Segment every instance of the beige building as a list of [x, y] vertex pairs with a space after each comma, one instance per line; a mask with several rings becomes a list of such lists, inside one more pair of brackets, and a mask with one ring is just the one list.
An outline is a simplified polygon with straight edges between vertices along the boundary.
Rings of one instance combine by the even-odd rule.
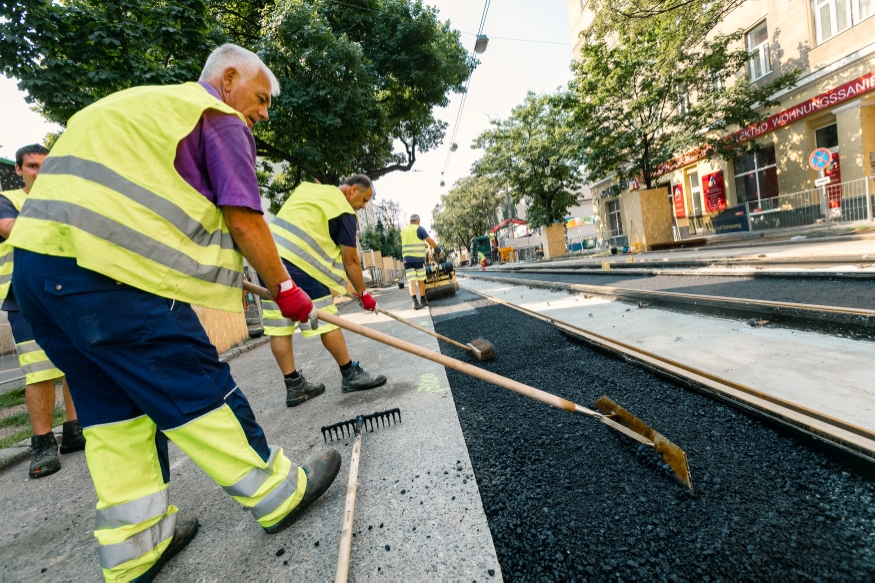
[[[695, 160], [695, 156], [679, 156], [683, 161], [676, 170], [667, 175], [671, 186], [670, 216], [677, 238], [731, 231], [745, 220], [751, 230], [821, 223], [825, 220], [871, 220], [875, 165], [875, 17], [875, 0], [749, 0], [728, 15], [714, 33], [729, 33], [743, 28], [746, 47], [757, 52], [746, 68], [752, 82], [768, 82], [776, 76], [797, 68], [801, 71], [796, 87], [776, 96], [781, 105], [768, 112], [766, 123], [738, 131], [742, 139], [757, 140], [763, 148], [757, 154], [728, 162]], [[625, 235], [630, 228], [623, 214], [624, 200], [636, 185], [604, 183], [591, 185], [596, 203], [600, 236]], [[574, 55], [578, 54], [582, 41], [580, 34], [593, 19], [585, 0], [567, 0]], [[817, 148], [829, 150], [823, 175], [810, 166], [809, 159]], [[823, 190], [814, 190], [817, 178], [829, 179]], [[730, 215], [740, 216], [744, 220], [733, 222]]]

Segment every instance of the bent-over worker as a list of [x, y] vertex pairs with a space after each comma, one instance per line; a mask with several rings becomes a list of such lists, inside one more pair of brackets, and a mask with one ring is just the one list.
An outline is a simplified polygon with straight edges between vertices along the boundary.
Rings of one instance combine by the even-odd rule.
[[[404, 227], [401, 231], [403, 261], [405, 270], [405, 275], [409, 283], [409, 288], [414, 310], [418, 310], [429, 305], [426, 296], [426, 273], [425, 264], [426, 244], [432, 248], [437, 248], [437, 244], [429, 235], [426, 229], [420, 226], [420, 217], [417, 213], [410, 216], [410, 224]], [[417, 299], [417, 293], [420, 299]]]
[[[316, 308], [333, 314], [338, 312], [331, 291], [346, 295], [348, 282], [352, 285], [363, 308], [370, 311], [376, 311], [376, 302], [365, 286], [357, 246], [357, 211], [363, 208], [373, 195], [371, 179], [363, 175], [352, 175], [338, 187], [304, 182], [295, 189], [269, 227], [285, 267], [295, 281], [312, 299]], [[275, 303], [266, 300], [262, 302], [264, 335], [271, 336], [271, 349], [284, 377], [287, 407], [294, 407], [325, 392], [325, 385], [310, 383], [295, 366], [292, 338], [296, 324], [293, 320], [283, 317]], [[342, 331], [336, 326], [322, 322], [315, 331], [306, 323], [298, 325], [304, 338], [319, 336], [323, 345], [334, 358], [341, 371], [341, 391], [345, 393], [375, 388], [387, 383], [384, 375], [372, 376], [351, 360]]]
[[256, 122], [267, 119], [272, 95], [279, 94], [279, 82], [254, 53], [233, 45], [222, 45], [208, 57], [199, 83], [133, 88], [110, 95], [75, 114], [45, 162], [39, 178], [22, 209], [9, 243], [16, 248], [13, 290], [39, 342], [47, 341], [46, 354], [66, 373], [87, 440], [86, 457], [98, 499], [95, 532], [99, 545], [99, 562], [108, 581], [151, 580], [166, 561], [180, 551], [197, 533], [198, 521], [169, 504], [168, 437], [230, 495], [247, 508], [265, 532], [276, 533], [289, 525], [331, 485], [340, 467], [339, 454], [332, 449], [297, 466], [276, 446], [269, 446], [249, 404], [209, 340], [189, 303], [239, 313], [244, 255], [262, 277], [284, 316], [305, 322], [314, 305], [285, 271], [263, 217], [255, 171], [255, 145], [250, 129]]
[[36, 479], [54, 473], [61, 469], [58, 444], [52, 430], [55, 401], [55, 385], [58, 379], [62, 381], [66, 420], [63, 425], [60, 453], [65, 454], [81, 451], [85, 448], [85, 440], [63, 372], [57, 368], [47, 356], [43, 348], [35, 339], [31, 328], [20, 311], [11, 288], [11, 281], [14, 268], [13, 249], [7, 242], [23, 204], [35, 181], [49, 150], [38, 144], [21, 147], [16, 153], [15, 170], [25, 183], [24, 189], [0, 192], [0, 270], [0, 297], [2, 308], [7, 314], [19, 358], [19, 364], [25, 376], [25, 394], [26, 406], [32, 427], [30, 477]]

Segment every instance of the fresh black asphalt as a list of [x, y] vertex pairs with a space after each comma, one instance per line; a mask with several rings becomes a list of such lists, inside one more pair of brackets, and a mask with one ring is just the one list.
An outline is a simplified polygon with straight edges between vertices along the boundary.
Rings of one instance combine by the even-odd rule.
[[[871, 581], [875, 570], [875, 477], [840, 463], [832, 452], [817, 450], [780, 430], [613, 357], [568, 340], [552, 326], [461, 290], [454, 298], [432, 304], [468, 303], [468, 308], [434, 318], [436, 331], [465, 343], [481, 335], [496, 345], [498, 359], [480, 366], [587, 406], [606, 394], [687, 451], [696, 492], [691, 493], [661, 466], [659, 456], [592, 420], [566, 413], [449, 369], [447, 373], [504, 578], [523, 581], [651, 581]], [[443, 353], [466, 361], [467, 353], [442, 343]]]

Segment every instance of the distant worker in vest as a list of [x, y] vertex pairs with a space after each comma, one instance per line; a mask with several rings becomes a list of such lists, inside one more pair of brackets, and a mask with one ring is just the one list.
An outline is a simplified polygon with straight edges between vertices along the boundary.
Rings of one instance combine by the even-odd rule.
[[76, 113], [46, 159], [38, 179], [22, 209], [8, 244], [15, 246], [13, 288], [22, 312], [49, 356], [67, 376], [86, 439], [86, 458], [98, 499], [95, 526], [100, 566], [107, 581], [151, 581], [164, 564], [184, 548], [198, 532], [198, 521], [169, 504], [168, 437], [251, 514], [267, 533], [277, 533], [294, 522], [333, 482], [340, 467], [340, 454], [330, 449], [296, 466], [277, 445], [269, 445], [247, 400], [209, 340], [190, 303], [240, 314], [244, 256], [262, 277], [284, 317], [303, 323], [314, 310], [312, 301], [286, 272], [263, 216], [255, 170], [256, 148], [250, 129], [258, 121], [267, 120], [271, 97], [281, 90], [275, 77], [254, 53], [234, 45], [222, 45], [209, 56], [198, 83], [137, 87], [110, 95]]
[[406, 277], [409, 283], [409, 288], [413, 303], [413, 310], [419, 310], [429, 305], [426, 296], [426, 271], [425, 266], [426, 244], [432, 248], [437, 248], [437, 244], [429, 235], [426, 229], [420, 226], [420, 217], [417, 213], [410, 216], [410, 224], [404, 227], [401, 231], [403, 263]]
[[[362, 307], [369, 311], [376, 311], [376, 301], [366, 289], [357, 247], [357, 211], [363, 208], [373, 195], [373, 184], [366, 175], [352, 175], [338, 187], [304, 182], [294, 190], [270, 226], [279, 253], [290, 276], [311, 298], [316, 308], [333, 314], [337, 313], [332, 291], [340, 295], [347, 294], [347, 281], [351, 284]], [[284, 377], [287, 407], [295, 407], [323, 393], [326, 385], [310, 383], [295, 366], [292, 338], [297, 323], [283, 316], [275, 302], [264, 300], [262, 304], [264, 334], [271, 337], [271, 349]], [[319, 337], [340, 368], [342, 393], [372, 389], [385, 385], [387, 378], [381, 374], [373, 376], [363, 370], [359, 363], [351, 360], [342, 331], [334, 325], [321, 322], [315, 331], [307, 323], [298, 325], [304, 338]]]
[[487, 259], [485, 255], [482, 251], [478, 251], [478, 261], [481, 267], [481, 271], [486, 271]]
[[13, 248], [5, 242], [9, 237], [23, 204], [34, 183], [49, 150], [38, 144], [23, 147], [16, 152], [15, 169], [26, 185], [22, 189], [0, 193], [0, 274], [0, 297], [2, 308], [7, 314], [18, 354], [19, 364], [25, 376], [25, 401], [33, 432], [31, 439], [31, 460], [29, 476], [35, 479], [55, 473], [61, 468], [58, 444], [52, 430], [55, 401], [55, 386], [58, 379], [62, 382], [66, 416], [63, 426], [60, 453], [67, 454], [85, 449], [85, 440], [64, 375], [49, 359], [40, 344], [36, 342], [31, 328], [21, 313], [11, 288], [11, 280], [14, 267]]

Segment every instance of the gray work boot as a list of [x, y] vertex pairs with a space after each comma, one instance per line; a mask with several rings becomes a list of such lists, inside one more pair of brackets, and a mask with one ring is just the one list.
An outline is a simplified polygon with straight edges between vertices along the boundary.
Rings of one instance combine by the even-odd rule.
[[173, 536], [169, 545], [159, 559], [147, 572], [132, 580], [132, 583], [151, 583], [163, 566], [193, 540], [199, 529], [199, 524], [196, 518], [183, 515], [177, 512], [177, 521], [175, 527]]
[[341, 371], [342, 377], [342, 392], [346, 393], [371, 389], [384, 385], [387, 381], [386, 377], [382, 375], [372, 376], [361, 368], [358, 362], [354, 362], [349, 370]]
[[51, 431], [45, 435], [35, 436], [31, 437], [32, 459], [29, 472], [30, 477], [34, 479], [43, 477], [54, 473], [61, 469], [58, 450], [58, 445], [54, 435]]
[[284, 379], [287, 391], [287, 397], [286, 401], [287, 407], [295, 407], [321, 394], [325, 391], [325, 384], [315, 384], [308, 382], [300, 371], [298, 371], [299, 375], [297, 379]]
[[417, 297], [413, 295], [412, 299], [413, 305], [413, 309], [415, 310], [419, 310], [423, 308], [424, 306], [420, 304]]
[[335, 450], [331, 449], [310, 458], [301, 465], [307, 477], [307, 482], [304, 496], [295, 508], [277, 524], [270, 527], [263, 527], [268, 534], [275, 534], [283, 530], [295, 522], [302, 512], [325, 492], [334, 481], [341, 467], [341, 455]]
[[424, 307], [424, 308], [429, 306], [429, 303], [426, 296], [422, 296], [420, 300], [422, 307]]
[[60, 450], [60, 454], [67, 454], [84, 450], [86, 442], [81, 425], [77, 420], [73, 420], [64, 422]]

